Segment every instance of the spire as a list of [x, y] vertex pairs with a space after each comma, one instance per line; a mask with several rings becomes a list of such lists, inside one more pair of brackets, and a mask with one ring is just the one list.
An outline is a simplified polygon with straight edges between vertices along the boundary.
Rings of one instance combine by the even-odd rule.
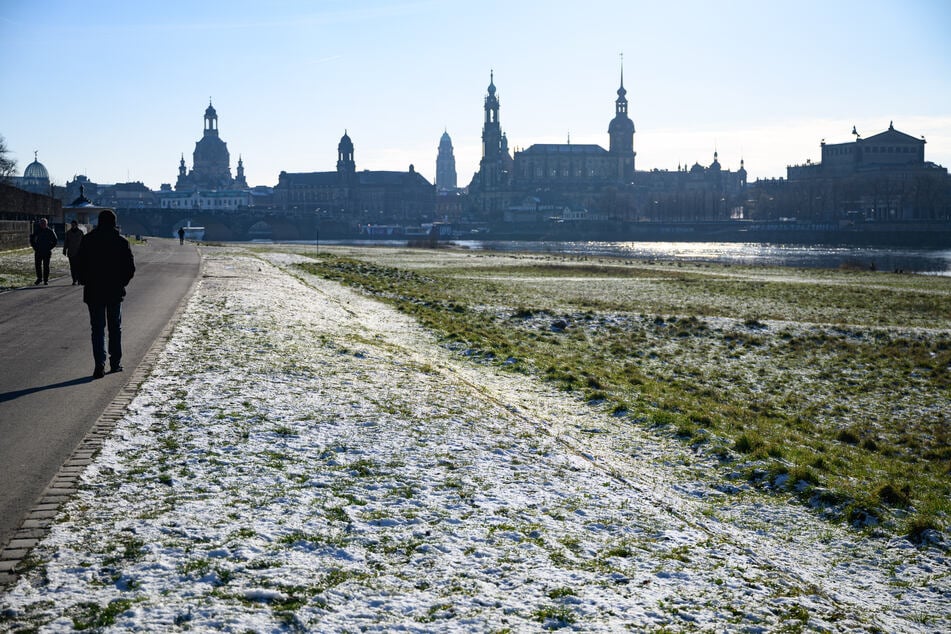
[[613, 154], [619, 156], [623, 162], [620, 167], [619, 178], [624, 182], [629, 182], [633, 176], [633, 160], [634, 156], [633, 143], [633, 136], [635, 132], [635, 126], [628, 114], [628, 102], [623, 81], [623, 52], [620, 56], [620, 80], [615, 103], [615, 116], [608, 125], [609, 143], [609, 151]]

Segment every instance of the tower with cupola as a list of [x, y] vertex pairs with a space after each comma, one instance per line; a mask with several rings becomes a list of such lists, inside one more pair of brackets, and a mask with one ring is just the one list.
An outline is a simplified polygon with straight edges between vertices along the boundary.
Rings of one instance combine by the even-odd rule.
[[457, 189], [457, 174], [452, 142], [448, 132], [444, 131], [439, 143], [436, 164], [436, 175], [435, 184], [438, 191], [449, 191]]
[[490, 81], [484, 101], [484, 122], [482, 136], [482, 143], [483, 149], [479, 175], [480, 184], [483, 190], [492, 190], [504, 184], [505, 176], [503, 137], [499, 117], [500, 104], [494, 80], [494, 72], [490, 72]]
[[633, 148], [633, 138], [635, 131], [635, 126], [628, 113], [628, 101], [626, 97], [627, 92], [624, 87], [623, 68], [623, 62], [620, 73], [620, 84], [615, 102], [615, 116], [611, 121], [608, 128], [609, 140], [609, 152], [617, 163], [617, 173], [619, 181], [623, 183], [632, 183], [635, 171], [635, 152]]
[[205, 109], [203, 137], [195, 144], [192, 169], [186, 172], [183, 156], [180, 164], [176, 190], [183, 191], [193, 191], [226, 190], [234, 187], [235, 183], [230, 170], [230, 155], [226, 144], [219, 136], [217, 112], [209, 99], [209, 106]]

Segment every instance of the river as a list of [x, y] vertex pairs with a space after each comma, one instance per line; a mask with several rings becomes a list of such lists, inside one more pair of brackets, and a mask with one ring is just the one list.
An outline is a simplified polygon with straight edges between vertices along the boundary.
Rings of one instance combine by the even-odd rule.
[[[951, 276], [951, 249], [931, 249], [784, 245], [763, 243], [709, 242], [619, 242], [597, 241], [505, 241], [453, 240], [454, 245], [475, 250], [545, 252], [581, 256], [617, 257], [667, 261], [676, 261], [839, 269], [844, 268]], [[328, 241], [321, 244], [357, 244], [387, 246], [406, 246], [406, 240], [355, 240], [351, 241]]]

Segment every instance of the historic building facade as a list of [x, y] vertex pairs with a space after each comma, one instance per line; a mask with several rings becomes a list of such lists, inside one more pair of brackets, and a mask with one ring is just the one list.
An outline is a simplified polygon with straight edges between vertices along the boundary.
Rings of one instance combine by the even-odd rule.
[[634, 143], [635, 126], [630, 114], [622, 67], [613, 116], [608, 126], [608, 148], [591, 144], [535, 144], [509, 158], [507, 140], [500, 126], [498, 97], [492, 74], [484, 104], [483, 155], [479, 170], [470, 185], [468, 211], [472, 217], [494, 222], [527, 224], [553, 220], [561, 222], [595, 221], [625, 223], [648, 220], [670, 221], [724, 219], [741, 216], [747, 174], [743, 165], [735, 172], [722, 169], [715, 151], [713, 162], [707, 168], [697, 163], [691, 169], [636, 171]]
[[787, 178], [758, 181], [751, 187], [751, 216], [762, 219], [785, 217], [810, 222], [858, 223], [871, 222], [929, 220], [943, 220], [951, 218], [951, 180], [947, 169], [925, 160], [925, 140], [899, 131], [891, 122], [887, 130], [864, 139], [853, 126], [854, 141], [838, 143], [820, 142], [822, 162], [787, 167]]
[[410, 165], [408, 171], [357, 171], [353, 143], [346, 131], [338, 145], [336, 171], [300, 173], [281, 172], [273, 196], [273, 206], [283, 209], [313, 210], [322, 222], [351, 227], [370, 224], [420, 224], [434, 220], [435, 200], [435, 187]]
[[724, 169], [720, 163], [718, 152], [714, 151], [712, 163], [705, 167], [698, 162], [689, 168], [685, 165], [675, 171], [654, 169], [637, 173], [638, 208], [637, 221], [679, 222], [684, 221], [714, 221], [744, 218], [747, 186], [747, 174], [744, 160], [740, 159], [740, 168], [736, 171]]

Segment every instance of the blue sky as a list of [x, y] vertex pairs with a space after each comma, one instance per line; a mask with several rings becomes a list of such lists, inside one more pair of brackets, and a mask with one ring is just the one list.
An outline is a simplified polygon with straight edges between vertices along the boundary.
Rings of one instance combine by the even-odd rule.
[[639, 169], [676, 169], [678, 164], [711, 163], [715, 149], [724, 168], [736, 170], [742, 157], [751, 178], [785, 177], [785, 166], [819, 159], [819, 143], [850, 141], [853, 124], [865, 137], [886, 129], [892, 120], [898, 130], [927, 139], [926, 159], [951, 168], [951, 2], [936, 0], [649, 2], [627, 0], [337, 1], [104, 1], [0, 0], [0, 130], [21, 174], [36, 152], [58, 185], [82, 173], [100, 184], [138, 180], [153, 188], [175, 181], [181, 155], [191, 168], [193, 148], [202, 135], [204, 110], [212, 99], [234, 168], [241, 155], [250, 185], [275, 185], [281, 172], [334, 170], [337, 144], [345, 129], [354, 140], [357, 169], [405, 170], [411, 164], [432, 182], [438, 141], [445, 129], [453, 139], [460, 184], [468, 184], [481, 156], [482, 105], [492, 69], [501, 103], [500, 119], [512, 149], [557, 142], [608, 144], [607, 126], [614, 113], [621, 52]]

